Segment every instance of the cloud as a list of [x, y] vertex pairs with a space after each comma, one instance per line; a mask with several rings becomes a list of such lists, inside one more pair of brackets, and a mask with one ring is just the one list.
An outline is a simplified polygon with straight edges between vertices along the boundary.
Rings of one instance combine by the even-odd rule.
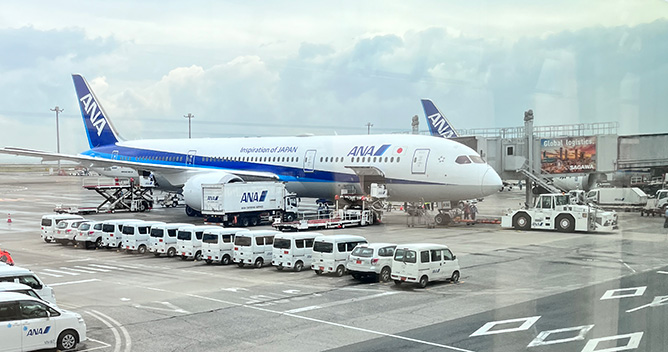
[[53, 60], [60, 57], [67, 57], [69, 61], [78, 62], [102, 53], [108, 53], [116, 47], [115, 41], [110, 38], [101, 38], [87, 39], [82, 28], [70, 28], [59, 30], [37, 30], [30, 26], [14, 29], [10, 28], [0, 29], [0, 52], [4, 53], [0, 57], [0, 70], [13, 70], [37, 66], [40, 62]]
[[[259, 28], [226, 32], [230, 37], [239, 32], [254, 39], [240, 46], [243, 41], [235, 36], [233, 50], [217, 43], [201, 46], [177, 42], [167, 46], [168, 38], [162, 38], [160, 45], [116, 37], [92, 37], [87, 29], [40, 30], [33, 27], [0, 30], [0, 47], [21, 52], [15, 57], [0, 56], [0, 116], [14, 121], [12, 126], [23, 133], [32, 125], [53, 126], [53, 113], [47, 110], [56, 105], [65, 108], [60, 121], [73, 129], [60, 132], [67, 135], [67, 152], [77, 152], [87, 146], [69, 73], [84, 73], [117, 129], [128, 139], [187, 137], [186, 113], [193, 113], [193, 137], [317, 134], [366, 134], [366, 122], [373, 123], [372, 133], [409, 131], [412, 116], [418, 114], [424, 130], [424, 118], [419, 98], [432, 98], [457, 129], [521, 126], [524, 110], [535, 109], [536, 125], [620, 121], [620, 133], [643, 133], [668, 130], [668, 120], [661, 115], [667, 110], [668, 54], [668, 21], [664, 19], [633, 26], [594, 26], [578, 29], [531, 33], [517, 37], [483, 36], [452, 23], [416, 26], [400, 31], [378, 26], [379, 18], [368, 28], [358, 21], [359, 32], [347, 30], [345, 38], [335, 35], [278, 38]], [[29, 147], [41, 144], [38, 134], [12, 135], [1, 135], [5, 144]], [[299, 26], [305, 31], [309, 22], [303, 18]], [[196, 43], [207, 41], [202, 32]]]

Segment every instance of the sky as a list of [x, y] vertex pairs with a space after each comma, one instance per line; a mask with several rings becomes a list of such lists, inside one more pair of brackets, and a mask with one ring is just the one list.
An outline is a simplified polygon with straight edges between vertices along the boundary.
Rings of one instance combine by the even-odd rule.
[[[0, 9], [0, 145], [56, 151], [55, 105], [65, 110], [59, 116], [60, 152], [74, 154], [89, 148], [70, 74], [79, 73], [85, 76], [118, 132], [126, 140], [156, 138], [188, 138], [188, 120], [183, 116], [192, 112], [192, 137], [222, 137], [357, 134], [377, 133], [410, 131], [412, 116], [419, 115], [421, 131], [427, 129], [420, 98], [431, 98], [457, 129], [496, 128], [522, 126], [524, 110], [534, 109], [535, 126], [606, 122], [618, 122], [620, 135], [668, 132], [668, 0], [591, 0], [349, 1], [146, 1], [3, 1]], [[0, 155], [0, 161], [16, 162], [24, 159]]]

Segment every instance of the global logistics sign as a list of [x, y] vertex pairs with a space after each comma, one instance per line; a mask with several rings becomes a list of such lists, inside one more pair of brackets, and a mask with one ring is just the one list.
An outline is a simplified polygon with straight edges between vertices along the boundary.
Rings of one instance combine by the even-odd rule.
[[552, 174], [583, 173], [587, 173], [596, 171], [596, 137], [567, 137], [563, 138], [541, 139], [541, 169], [543, 173]]

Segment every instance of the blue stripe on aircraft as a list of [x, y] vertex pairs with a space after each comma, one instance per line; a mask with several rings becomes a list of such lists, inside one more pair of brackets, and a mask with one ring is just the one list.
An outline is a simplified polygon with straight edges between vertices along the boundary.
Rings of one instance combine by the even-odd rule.
[[[333, 182], [360, 183], [358, 176], [345, 173], [315, 170], [311, 172], [304, 172], [303, 167], [292, 167], [261, 163], [216, 159], [218, 160], [204, 162], [203, 156], [194, 156], [193, 162], [186, 164], [186, 160], [191, 156], [187, 154], [165, 152], [112, 145], [92, 149], [80, 154], [103, 159], [136, 162], [151, 165], [176, 166], [190, 166], [202, 169], [218, 170], [233, 173], [237, 170], [244, 170], [277, 174], [279, 180], [286, 182]], [[399, 179], [386, 179], [386, 184], [404, 184], [447, 185], [443, 183], [427, 182]], [[383, 145], [379, 150], [385, 151], [391, 145]], [[172, 158], [178, 161], [155, 160], [163, 158]]]
[[390, 146], [389, 144], [384, 144], [372, 155], [377, 156], [382, 156], [384, 153]]

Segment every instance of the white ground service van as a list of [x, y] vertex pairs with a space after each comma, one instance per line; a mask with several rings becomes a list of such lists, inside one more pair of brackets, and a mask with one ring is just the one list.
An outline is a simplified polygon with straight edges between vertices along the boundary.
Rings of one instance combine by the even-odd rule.
[[334, 272], [339, 277], [345, 273], [347, 260], [349, 255], [358, 244], [364, 244], [368, 242], [364, 237], [353, 235], [330, 235], [326, 236], [322, 236], [315, 240], [313, 251], [313, 262], [311, 267], [318, 276], [324, 273], [330, 273]]
[[261, 268], [266, 263], [271, 263], [272, 259], [273, 245], [274, 236], [281, 233], [280, 232], [271, 230], [256, 230], [236, 234], [234, 245], [234, 253], [233, 260], [240, 268], [247, 264], [249, 265], [253, 265], [257, 268]]
[[102, 227], [103, 234], [102, 241], [102, 246], [109, 248], [117, 248], [121, 249], [122, 245], [122, 232], [123, 224], [135, 221], [140, 221], [142, 220], [130, 219], [118, 219], [112, 220], [104, 221]]
[[368, 277], [372, 277], [377, 280], [383, 282], [387, 282], [391, 280], [391, 267], [395, 249], [397, 245], [389, 243], [371, 243], [367, 244], [360, 244], [353, 250], [348, 259], [346, 266], [349, 273], [356, 279], [360, 279]]
[[460, 277], [460, 268], [457, 258], [452, 253], [447, 246], [438, 244], [417, 243], [419, 244], [403, 244], [397, 246], [395, 252], [392, 264], [392, 270], [391, 277], [395, 284], [399, 285], [405, 282], [410, 283], [416, 283], [419, 287], [424, 288], [430, 281], [449, 280], [456, 283]]
[[190, 225], [178, 229], [177, 236], [177, 254], [180, 255], [182, 260], [190, 259], [191, 258], [198, 261], [202, 259], [202, 253], [201, 255], [203, 233], [205, 230], [221, 228], [218, 226], [194, 226]]
[[208, 265], [215, 262], [224, 265], [231, 264], [234, 253], [234, 239], [237, 233], [247, 232], [247, 229], [239, 228], [221, 228], [209, 229], [204, 231], [202, 239], [202, 257]]
[[282, 270], [285, 268], [292, 269], [297, 272], [301, 271], [305, 267], [310, 268], [313, 261], [313, 245], [316, 238], [323, 235], [319, 233], [306, 232], [304, 233], [280, 233], [275, 235], [273, 244], [272, 265], [276, 266], [277, 270]]
[[69, 219], [60, 221], [56, 226], [56, 230], [53, 235], [53, 238], [55, 242], [63, 244], [67, 244], [71, 242], [75, 243], [77, 233], [78, 226], [83, 223], [89, 221], [84, 219]]
[[152, 226], [149, 241], [149, 252], [153, 253], [156, 257], [164, 254], [170, 257], [174, 257], [177, 252], [176, 247], [178, 227], [193, 226], [195, 225], [184, 223], [167, 223], [167, 224]]
[[78, 343], [86, 340], [86, 325], [81, 315], [54, 307], [41, 300], [19, 293], [7, 292], [0, 294], [0, 339], [0, 351], [6, 352], [27, 351], [39, 350], [47, 348], [63, 350], [73, 350]]
[[42, 299], [51, 303], [56, 304], [55, 294], [52, 288], [43, 283], [31, 270], [25, 268], [14, 266], [4, 265], [0, 265], [0, 282], [12, 282], [26, 285], [33, 289]]
[[144, 221], [141, 223], [133, 223], [130, 225], [124, 225], [122, 230], [123, 236], [123, 246], [127, 252], [135, 251], [140, 254], [144, 254], [148, 250], [150, 235], [150, 233], [152, 226], [164, 224], [164, 222]]
[[44, 215], [41, 220], [41, 239], [48, 243], [52, 241], [55, 230], [58, 223], [63, 220], [75, 219], [79, 219], [83, 220], [83, 217], [77, 215], [59, 214], [51, 214], [47, 215]]
[[99, 221], [97, 222], [89, 221], [83, 223], [79, 226], [76, 238], [77, 245], [87, 249], [91, 247], [96, 248], [100, 248], [102, 245], [102, 236], [103, 238], [102, 226], [103, 222]]

